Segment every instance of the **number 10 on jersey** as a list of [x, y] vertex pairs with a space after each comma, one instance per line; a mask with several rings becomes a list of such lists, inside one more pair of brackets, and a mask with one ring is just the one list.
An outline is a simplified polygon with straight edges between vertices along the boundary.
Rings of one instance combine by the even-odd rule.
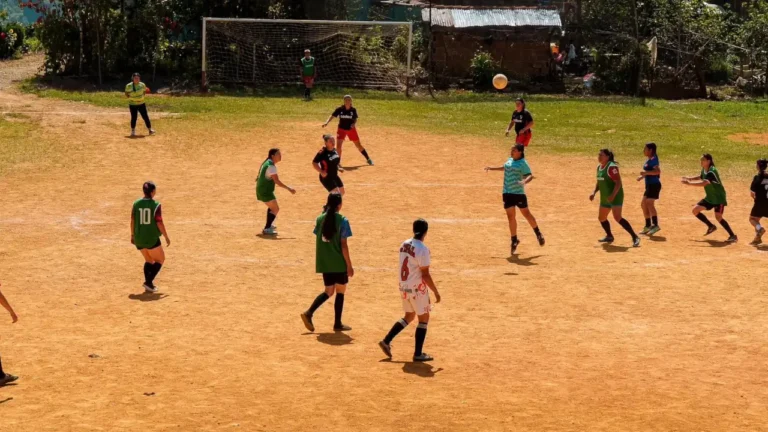
[[151, 209], [147, 208], [138, 209], [140, 210], [140, 224], [143, 225], [147, 225], [151, 224]]

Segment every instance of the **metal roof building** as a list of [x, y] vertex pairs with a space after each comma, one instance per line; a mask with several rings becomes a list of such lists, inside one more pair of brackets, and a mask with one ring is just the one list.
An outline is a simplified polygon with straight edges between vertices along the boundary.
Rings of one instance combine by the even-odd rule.
[[[431, 22], [433, 26], [459, 29], [483, 27], [511, 28], [516, 27], [562, 27], [559, 11], [552, 9], [524, 8], [510, 9], [484, 9], [452, 8], [431, 8]], [[421, 12], [423, 22], [430, 22], [430, 8], [423, 8]]]

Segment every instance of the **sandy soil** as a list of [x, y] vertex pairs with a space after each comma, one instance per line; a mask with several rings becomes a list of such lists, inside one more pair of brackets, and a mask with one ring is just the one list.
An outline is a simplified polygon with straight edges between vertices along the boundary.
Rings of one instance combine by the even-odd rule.
[[[481, 167], [504, 162], [507, 152], [469, 138], [421, 135], [395, 128], [359, 131], [377, 166], [352, 169], [343, 175], [348, 191], [343, 210], [352, 224], [351, 254], [358, 272], [349, 285], [345, 321], [355, 329], [346, 335], [331, 332], [333, 303], [327, 302], [316, 315], [317, 334], [306, 334], [298, 315], [321, 290], [321, 278], [315, 274], [312, 223], [326, 197], [308, 163], [320, 145], [321, 130], [311, 123], [286, 127], [280, 177], [299, 191], [295, 196], [278, 190], [280, 235], [275, 241], [258, 237], [266, 211], [254, 198], [254, 179], [273, 136], [257, 128], [222, 138], [213, 125], [199, 125], [145, 139], [125, 140], [125, 118], [103, 109], [0, 92], [0, 104], [10, 110], [84, 111], [85, 124], [72, 121], [72, 116], [45, 116], [40, 125], [47, 137], [79, 155], [74, 161], [44, 169], [22, 166], [0, 181], [3, 198], [0, 220], [3, 289], [21, 316], [18, 324], [2, 321], [0, 348], [5, 369], [22, 376], [17, 385], [0, 388], [1, 431], [150, 431], [437, 430], [768, 431], [768, 321], [764, 279], [767, 249], [747, 246], [753, 232], [746, 219], [751, 205], [746, 182], [725, 178], [731, 204], [725, 214], [742, 239], [740, 244], [725, 246], [723, 230], [704, 240], [704, 227], [690, 215], [691, 206], [701, 198], [701, 189], [685, 188], [666, 173], [660, 206], [661, 235], [637, 249], [615, 223], [616, 245], [598, 246], [597, 205], [586, 200], [594, 184], [594, 161], [544, 156], [531, 147], [528, 158], [538, 178], [529, 186], [530, 204], [549, 243], [541, 249], [521, 219], [519, 257], [509, 257], [507, 227], [501, 203], [501, 173], [484, 174]], [[397, 288], [397, 248], [417, 216], [432, 222], [427, 242], [433, 253], [433, 272], [444, 298], [433, 314], [425, 349], [438, 359], [427, 366], [410, 362], [414, 327], [395, 340], [393, 362], [385, 361], [376, 344], [402, 314]], [[142, 258], [129, 242], [129, 210], [145, 179], [155, 180], [173, 244], [166, 251], [169, 260], [157, 280], [162, 295], [140, 295]], [[643, 190], [625, 166], [627, 217], [638, 230], [643, 225], [638, 204]], [[363, 158], [349, 145], [345, 157], [347, 165], [363, 164]]]
[[728, 139], [733, 141], [740, 142], [744, 142], [755, 145], [764, 145], [768, 146], [768, 133], [758, 134], [760, 133], [740, 133], [728, 136]]

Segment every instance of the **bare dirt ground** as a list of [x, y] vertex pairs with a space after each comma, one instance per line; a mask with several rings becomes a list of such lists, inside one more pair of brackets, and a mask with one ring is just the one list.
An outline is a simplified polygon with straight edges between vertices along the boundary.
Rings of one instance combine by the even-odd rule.
[[768, 146], [768, 133], [758, 134], [760, 133], [741, 133], [739, 134], [729, 135], [728, 139], [738, 142], [744, 142], [755, 145], [761, 145]]
[[[126, 118], [103, 109], [5, 92], [0, 92], [3, 110], [81, 112], [82, 124], [69, 115], [30, 117], [39, 122], [43, 138], [77, 156], [59, 164], [19, 167], [0, 180], [3, 197], [0, 220], [3, 289], [21, 316], [18, 324], [0, 321], [3, 368], [22, 377], [16, 385], [0, 388], [2, 431], [279, 431], [312, 430], [388, 431], [399, 430], [482, 431], [500, 430], [619, 431], [766, 431], [768, 407], [768, 321], [764, 279], [768, 249], [747, 246], [753, 232], [746, 219], [751, 205], [746, 181], [725, 178], [730, 204], [725, 215], [741, 237], [740, 244], [725, 246], [722, 229], [705, 240], [704, 227], [689, 214], [703, 191], [681, 186], [674, 175], [665, 172], [660, 211], [661, 235], [631, 250], [629, 238], [614, 222], [617, 244], [601, 248], [596, 204], [586, 200], [594, 184], [593, 160], [545, 156], [532, 147], [527, 156], [537, 177], [529, 188], [530, 204], [549, 243], [540, 248], [522, 219], [519, 256], [509, 257], [507, 227], [501, 203], [501, 174], [483, 174], [482, 166], [504, 162], [507, 150], [484, 145], [471, 138], [416, 134], [396, 128], [360, 131], [377, 166], [349, 170], [343, 177], [348, 190], [343, 211], [352, 224], [351, 254], [358, 272], [349, 285], [345, 321], [355, 329], [346, 335], [332, 333], [332, 301], [316, 314], [317, 334], [306, 334], [298, 315], [322, 289], [321, 277], [315, 274], [312, 224], [326, 197], [308, 163], [320, 145], [315, 124], [296, 124], [285, 128], [280, 178], [300, 191], [294, 196], [278, 190], [280, 235], [275, 241], [258, 237], [266, 209], [254, 198], [254, 177], [273, 140], [273, 128], [221, 136], [213, 125], [194, 123], [144, 139], [124, 139]], [[444, 297], [431, 321], [425, 349], [438, 359], [429, 365], [410, 363], [414, 327], [394, 341], [394, 361], [385, 361], [376, 344], [402, 314], [397, 287], [397, 248], [417, 216], [431, 221], [427, 243], [433, 254], [433, 273]], [[141, 256], [129, 242], [129, 209], [146, 178], [156, 181], [171, 239], [167, 264], [158, 278], [161, 295], [141, 296]], [[639, 203], [643, 187], [632, 179], [633, 167], [625, 167], [626, 215], [638, 231], [642, 226]], [[364, 162], [349, 145], [344, 159], [349, 166]]]

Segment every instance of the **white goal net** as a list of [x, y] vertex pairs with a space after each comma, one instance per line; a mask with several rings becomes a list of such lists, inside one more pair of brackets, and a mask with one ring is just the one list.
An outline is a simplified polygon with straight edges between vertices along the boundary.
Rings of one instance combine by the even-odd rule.
[[407, 22], [374, 22], [239, 19], [203, 18], [203, 84], [214, 83], [239, 83], [260, 86], [294, 84], [301, 82], [299, 65], [305, 49], [310, 49], [317, 69], [316, 83], [335, 86], [361, 88], [403, 89], [407, 86], [411, 60], [412, 24]]

